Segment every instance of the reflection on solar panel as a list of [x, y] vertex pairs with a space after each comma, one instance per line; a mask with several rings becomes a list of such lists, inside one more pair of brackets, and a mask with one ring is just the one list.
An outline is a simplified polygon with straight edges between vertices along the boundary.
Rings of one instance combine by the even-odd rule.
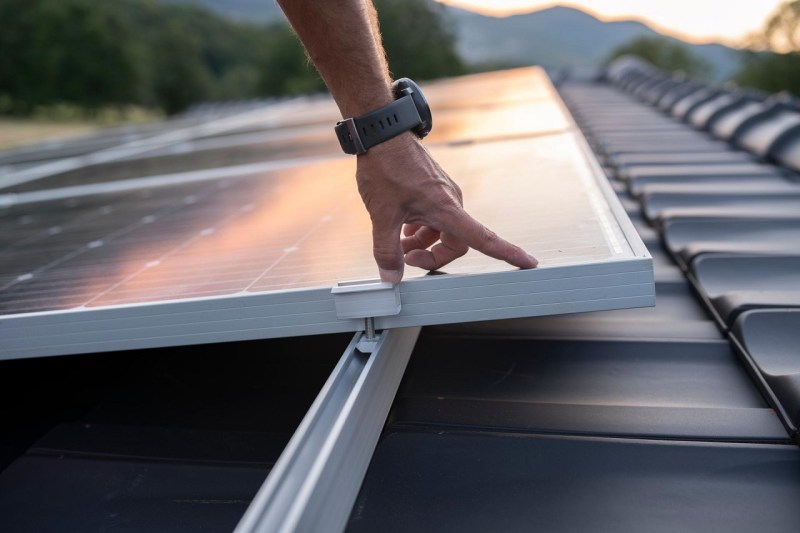
[[[8, 187], [6, 191], [16, 193], [90, 183], [98, 183], [159, 174], [194, 170], [260, 161], [317, 156], [341, 156], [341, 149], [330, 133], [330, 125], [340, 118], [335, 107], [329, 100], [317, 100], [280, 104], [247, 116], [223, 120], [213, 127], [193, 128], [200, 133], [193, 139], [171, 133], [160, 135], [161, 143], [139, 141], [150, 149], [131, 152], [129, 156], [108, 162], [101, 160], [89, 167], [71, 168], [61, 171], [61, 166], [54, 164], [49, 167], [58, 171], [45, 177]], [[508, 77], [483, 76], [440, 82], [430, 88], [431, 104], [437, 109], [436, 126], [427, 140], [428, 144], [463, 140], [465, 133], [473, 140], [551, 133], [567, 130], [568, 121], [544, 85], [536, 89], [524, 89], [524, 82], [530, 82], [530, 76], [515, 80]]]
[[[363, 321], [337, 318], [331, 288], [341, 281], [374, 279], [369, 220], [353, 183], [354, 159], [332, 154], [328, 158], [301, 160], [264, 172], [232, 172], [227, 168], [137, 183], [132, 190], [120, 179], [102, 193], [97, 187], [95, 172], [64, 199], [11, 205], [0, 212], [0, 356], [7, 358], [359, 330]], [[469, 212], [501, 235], [523, 246], [540, 260], [540, 269], [522, 272], [473, 252], [446, 268], [443, 276], [409, 268], [401, 287], [401, 314], [377, 319], [380, 328], [653, 305], [652, 263], [606, 185], [542, 72], [529, 69], [438, 82], [428, 88], [436, 121], [430, 149], [462, 187]], [[327, 145], [336, 146], [329, 124], [336, 118], [333, 103], [316, 99], [289, 113], [287, 104], [261, 114], [270, 118], [266, 146], [289, 138], [300, 147], [293, 155], [318, 155], [316, 136], [328, 135]], [[50, 194], [58, 175], [27, 183]], [[191, 168], [192, 152], [182, 159]]]

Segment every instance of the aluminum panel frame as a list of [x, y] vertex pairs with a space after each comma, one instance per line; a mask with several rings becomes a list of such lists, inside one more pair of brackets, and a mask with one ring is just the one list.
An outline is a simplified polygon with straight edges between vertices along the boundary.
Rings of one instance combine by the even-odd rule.
[[[333, 333], [362, 331], [365, 323], [359, 319], [338, 320], [330, 287], [306, 291], [302, 290], [99, 308], [47, 312], [7, 317], [0, 321], [0, 359], [8, 359], [101, 352]], [[400, 285], [402, 308], [400, 315], [376, 318], [375, 327], [382, 329], [652, 306], [655, 302], [652, 259], [648, 257], [627, 261], [618, 261], [466, 276], [440, 275], [403, 281]]]

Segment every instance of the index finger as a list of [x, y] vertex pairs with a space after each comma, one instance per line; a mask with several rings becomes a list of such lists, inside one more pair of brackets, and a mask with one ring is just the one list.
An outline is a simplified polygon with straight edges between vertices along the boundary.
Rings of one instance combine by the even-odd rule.
[[445, 217], [443, 227], [448, 232], [453, 234], [470, 247], [486, 255], [506, 262], [514, 266], [524, 269], [535, 268], [538, 264], [538, 260], [521, 248], [503, 239], [472, 217], [465, 210], [460, 209]]

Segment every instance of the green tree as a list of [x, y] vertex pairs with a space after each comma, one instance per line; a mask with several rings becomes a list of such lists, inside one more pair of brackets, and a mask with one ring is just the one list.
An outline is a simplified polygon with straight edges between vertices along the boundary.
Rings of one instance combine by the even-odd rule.
[[153, 41], [153, 49], [158, 52], [152, 55], [153, 79], [152, 91], [156, 101], [167, 113], [172, 114], [183, 110], [193, 103], [207, 100], [211, 93], [212, 77], [202, 60], [201, 55], [202, 48], [199, 39], [177, 24], [171, 24], [162, 30]]
[[74, 104], [93, 109], [105, 104], [122, 104], [135, 99], [141, 71], [139, 67], [132, 28], [111, 6], [89, 0], [4, 0], [0, 5], [0, 91], [15, 103], [14, 111], [27, 112], [40, 105], [62, 102]]
[[277, 23], [270, 26], [263, 31], [267, 36], [260, 65], [260, 76], [258, 88], [262, 94], [273, 96], [298, 94], [316, 92], [323, 90], [325, 86], [319, 75], [309, 61], [301, 44], [296, 36], [285, 23]]
[[206, 100], [251, 98], [257, 95], [261, 53], [270, 37], [260, 26], [227, 20], [205, 9], [187, 5], [168, 5], [156, 0], [0, 0], [0, 112], [30, 113], [38, 107], [64, 103], [91, 110], [110, 105], [135, 104], [162, 108], [170, 112], [177, 112], [194, 103]]
[[138, 35], [146, 50], [143, 63], [147, 74], [143, 92], [143, 102], [165, 108], [171, 113], [180, 111], [195, 103], [212, 100], [231, 100], [255, 97], [257, 92], [260, 51], [266, 46], [267, 34], [259, 26], [227, 20], [203, 8], [189, 5], [165, 5], [148, 0], [118, 0], [128, 19], [132, 20], [139, 30]]
[[760, 32], [749, 37], [751, 47], [774, 50], [750, 51], [745, 55], [741, 69], [735, 77], [735, 81], [743, 86], [754, 88], [773, 93], [786, 91], [800, 97], [800, 0], [786, 1], [771, 15]]
[[[467, 70], [455, 50], [455, 36], [445, 22], [441, 6], [428, 0], [375, 0], [383, 41], [391, 71], [394, 75], [419, 79], [430, 79], [461, 74]], [[285, 24], [278, 23], [270, 26], [267, 30], [269, 37], [263, 56], [259, 88], [264, 94], [273, 95], [307, 93], [324, 89], [324, 83], [310, 64], [297, 38]]]
[[384, 45], [390, 69], [395, 77], [408, 77], [422, 80], [462, 74], [467, 71], [455, 48], [456, 36], [444, 18], [442, 5], [426, 0], [375, 0]]
[[[31, 113], [38, 107], [64, 103], [92, 110], [111, 105], [134, 104], [159, 107], [173, 114], [201, 101], [251, 98], [260, 94], [279, 95], [320, 91], [325, 87], [289, 27], [279, 23], [267, 27], [226, 19], [200, 6], [157, 0], [0, 0], [0, 112]], [[441, 6], [428, 0], [377, 0], [390, 66], [399, 75], [425, 79], [462, 73], [464, 68], [454, 49], [454, 38], [441, 15]]]
[[759, 89], [771, 93], [787, 91], [800, 98], [800, 54], [796, 53], [779, 54], [768, 52], [756, 53], [752, 52], [747, 55], [743, 66], [734, 79], [741, 86]]
[[614, 50], [610, 56], [609, 61], [624, 55], [634, 55], [640, 57], [661, 69], [671, 72], [681, 71], [687, 75], [704, 78], [710, 77], [711, 66], [704, 60], [696, 56], [684, 45], [676, 40], [662, 37], [638, 37]]

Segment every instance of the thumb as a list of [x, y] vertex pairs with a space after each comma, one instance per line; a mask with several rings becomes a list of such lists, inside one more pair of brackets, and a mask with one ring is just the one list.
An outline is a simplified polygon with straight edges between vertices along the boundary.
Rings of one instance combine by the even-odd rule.
[[398, 283], [402, 280], [404, 266], [404, 255], [400, 240], [401, 225], [383, 224], [376, 222], [373, 225], [373, 255], [378, 267], [381, 280], [385, 282]]

